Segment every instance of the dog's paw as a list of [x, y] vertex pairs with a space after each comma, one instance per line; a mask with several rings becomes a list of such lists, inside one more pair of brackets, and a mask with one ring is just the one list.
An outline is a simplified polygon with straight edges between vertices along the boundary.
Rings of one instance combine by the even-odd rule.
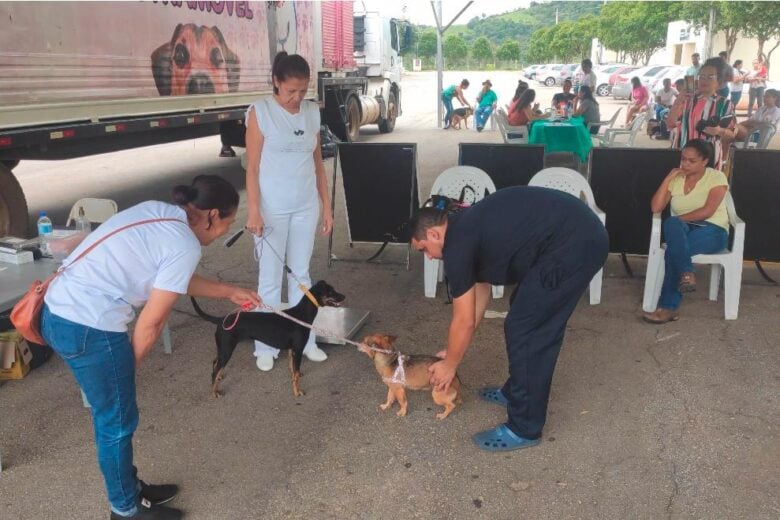
[[441, 420], [445, 419], [449, 414], [448, 412], [442, 412], [437, 414], [436, 415], [436, 419]]
[[379, 406], [381, 410], [385, 411], [389, 409], [391, 406], [391, 404], [386, 403]]
[[407, 410], [404, 408], [403, 408], [399, 410], [396, 415], [399, 417], [405, 417], [407, 414]]

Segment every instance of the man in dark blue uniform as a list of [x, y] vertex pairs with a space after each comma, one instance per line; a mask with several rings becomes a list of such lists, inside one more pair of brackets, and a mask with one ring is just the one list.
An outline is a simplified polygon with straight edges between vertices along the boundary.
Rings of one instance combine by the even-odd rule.
[[498, 191], [471, 207], [454, 214], [434, 208], [422, 208], [410, 223], [411, 241], [413, 247], [431, 258], [443, 260], [453, 299], [453, 315], [444, 359], [430, 368], [432, 385], [442, 389], [449, 386], [487, 306], [491, 285], [517, 284], [510, 300], [510, 308], [504, 323], [510, 374], [503, 388], [485, 388], [480, 391], [481, 398], [507, 407], [508, 423], [475, 435], [474, 442], [486, 451], [502, 451], [530, 447], [539, 443], [546, 417], [551, 381], [568, 320], [593, 276], [603, 267], [608, 251], [608, 238], [604, 226], [585, 203], [564, 192], [534, 187], [514, 187]]

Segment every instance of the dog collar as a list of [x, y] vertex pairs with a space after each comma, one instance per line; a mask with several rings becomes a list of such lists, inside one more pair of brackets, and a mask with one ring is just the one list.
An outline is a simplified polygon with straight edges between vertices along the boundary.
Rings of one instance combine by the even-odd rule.
[[316, 308], [320, 307], [316, 299], [309, 290], [310, 289], [306, 288], [303, 284], [300, 284], [299, 287], [305, 295], [313, 304]]

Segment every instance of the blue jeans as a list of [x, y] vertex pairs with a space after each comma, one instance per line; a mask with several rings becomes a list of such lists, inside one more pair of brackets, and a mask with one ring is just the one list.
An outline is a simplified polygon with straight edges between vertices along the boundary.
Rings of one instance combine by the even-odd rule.
[[665, 273], [658, 307], [666, 309], [676, 310], [681, 303], [682, 295], [678, 288], [681, 275], [686, 272], [694, 272], [691, 257], [697, 254], [712, 254], [722, 252], [728, 245], [728, 232], [723, 228], [709, 222], [685, 222], [676, 217], [670, 217], [663, 222], [663, 235], [666, 242], [665, 260]]
[[45, 305], [42, 312], [42, 335], [46, 341], [68, 365], [91, 406], [98, 462], [103, 475], [112, 511], [127, 517], [136, 513], [139, 486], [133, 461], [132, 437], [138, 423], [138, 411], [136, 403], [135, 368], [135, 358], [127, 333], [107, 332], [81, 325], [55, 315]]
[[655, 112], [656, 118], [659, 122], [663, 120], [666, 116], [670, 110], [670, 108], [660, 104], [657, 104], [655, 108]]
[[487, 106], [480, 106], [476, 109], [475, 114], [476, 128], [480, 129], [484, 128], [485, 124], [492, 112], [492, 105]]
[[445, 128], [449, 126], [453, 109], [452, 98], [442, 94], [441, 98], [445, 108], [444, 125]]
[[740, 90], [731, 92], [730, 96], [731, 98], [732, 105], [734, 106], [734, 110], [736, 111], [736, 106], [739, 102], [742, 96], [742, 91], [740, 85]]

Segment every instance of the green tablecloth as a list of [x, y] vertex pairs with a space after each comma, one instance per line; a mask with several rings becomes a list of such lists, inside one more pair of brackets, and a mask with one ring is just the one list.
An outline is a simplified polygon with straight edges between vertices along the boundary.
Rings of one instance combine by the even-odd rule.
[[560, 152], [570, 152], [576, 154], [584, 162], [593, 146], [590, 134], [582, 117], [574, 117], [565, 122], [554, 122], [547, 120], [537, 120], [532, 123], [529, 135], [529, 144], [541, 144], [545, 146], [545, 153]]

